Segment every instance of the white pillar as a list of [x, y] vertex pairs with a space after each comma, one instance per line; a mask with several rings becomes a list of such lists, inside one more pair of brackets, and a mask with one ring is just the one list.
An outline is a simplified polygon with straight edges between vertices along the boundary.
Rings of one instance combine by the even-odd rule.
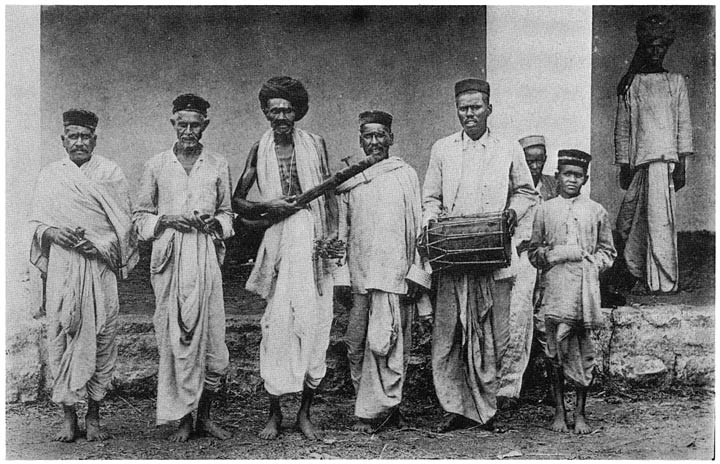
[[30, 270], [29, 257], [30, 229], [28, 221], [35, 182], [41, 166], [40, 133], [40, 6], [5, 6], [6, 32], [6, 103], [5, 212], [6, 352], [6, 401], [34, 400], [40, 388], [43, 350], [42, 323], [36, 319], [41, 301], [41, 292], [38, 272]]
[[489, 128], [504, 138], [516, 140], [527, 135], [545, 135], [548, 153], [545, 174], [555, 173], [557, 150], [573, 148], [590, 152], [591, 140], [591, 69], [592, 47], [592, 6], [487, 6], [487, 79], [491, 87], [491, 103], [494, 109], [489, 121]]

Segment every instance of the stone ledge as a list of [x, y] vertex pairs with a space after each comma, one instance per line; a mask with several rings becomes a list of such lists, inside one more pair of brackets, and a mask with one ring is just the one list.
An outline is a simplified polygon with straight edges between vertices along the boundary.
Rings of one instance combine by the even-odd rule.
[[[630, 380], [648, 380], [662, 385], [668, 382], [714, 387], [714, 306], [693, 307], [682, 305], [623, 307], [605, 311], [607, 328], [597, 333], [599, 365], [604, 373]], [[7, 335], [7, 388], [6, 399], [7, 403], [35, 401], [43, 390], [47, 391], [51, 382], [46, 360], [44, 319], [24, 323], [23, 327], [15, 326]], [[119, 351], [118, 362], [113, 381], [114, 388], [126, 392], [152, 395], [156, 386], [158, 356], [151, 315], [121, 315], [119, 325]], [[228, 315], [227, 322], [226, 342], [230, 351], [230, 365], [228, 371], [228, 381], [232, 388], [247, 392], [258, 391], [263, 387], [259, 372], [260, 315]], [[347, 320], [347, 311], [338, 311], [335, 317], [327, 359], [328, 372], [322, 388], [329, 390], [349, 388], [349, 377], [342, 338]], [[407, 382], [429, 382], [428, 362], [431, 342], [429, 336], [417, 340], [411, 358]]]

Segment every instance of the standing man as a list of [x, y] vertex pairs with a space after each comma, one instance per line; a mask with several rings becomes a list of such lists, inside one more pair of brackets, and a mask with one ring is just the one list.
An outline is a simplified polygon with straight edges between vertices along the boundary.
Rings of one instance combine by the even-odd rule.
[[48, 358], [53, 377], [52, 400], [63, 406], [64, 422], [54, 440], [72, 443], [80, 434], [75, 406], [87, 396], [88, 406], [85, 420], [87, 441], [104, 440], [109, 436], [101, 429], [99, 414], [101, 403], [111, 382], [117, 357], [116, 331], [119, 308], [117, 277], [125, 278], [137, 262], [136, 239], [132, 226], [128, 184], [122, 171], [113, 161], [93, 153], [97, 140], [96, 129], [99, 118], [90, 111], [73, 109], [63, 113], [64, 131], [60, 138], [68, 156], [47, 166], [40, 172], [35, 193], [31, 223], [34, 227], [32, 239], [30, 260], [46, 277], [46, 313], [48, 317]]
[[[557, 184], [554, 177], [542, 173], [547, 158], [545, 140], [542, 135], [529, 135], [518, 141], [524, 152], [526, 162], [529, 168], [534, 187], [539, 196], [539, 203], [530, 207], [525, 215], [518, 223], [512, 242], [518, 253], [519, 259], [513, 264], [516, 275], [511, 297], [509, 321], [510, 327], [510, 340], [502, 364], [500, 386], [498, 392], [499, 397], [508, 398], [510, 403], [516, 403], [519, 398], [522, 386], [523, 376], [529, 362], [533, 339], [533, 296], [537, 274], [536, 268], [530, 263], [527, 252], [536, 209], [538, 204], [557, 196]], [[537, 315], [535, 319], [535, 333], [540, 344], [544, 346], [544, 317]]]
[[[295, 127], [308, 111], [308, 93], [300, 81], [286, 76], [270, 78], [259, 91], [260, 106], [271, 127], [251, 149], [243, 172], [233, 197], [234, 208], [240, 217], [247, 220], [265, 219], [273, 223], [265, 232], [257, 256], [255, 265], [245, 287], [267, 300], [267, 305], [261, 323], [260, 370], [270, 402], [269, 420], [259, 436], [265, 440], [278, 437], [282, 421], [280, 395], [302, 391], [302, 400], [295, 424], [307, 438], [316, 439], [319, 433], [310, 418], [310, 409], [315, 391], [326, 372], [325, 358], [333, 315], [332, 299], [333, 295], [332, 260], [320, 258], [314, 251], [314, 242], [337, 237], [337, 203], [332, 192], [316, 199], [303, 208], [294, 203], [294, 197], [330, 177], [327, 152], [323, 138]], [[262, 200], [255, 202], [246, 199], [248, 192], [256, 182]]]
[[[497, 379], [501, 360], [509, 338], [508, 320], [512, 282], [512, 270], [505, 268], [491, 273], [441, 273], [438, 279], [432, 352], [432, 366], [435, 389], [441, 406], [452, 415], [442, 429], [447, 430], [479, 424], [491, 428], [496, 409]], [[503, 143], [493, 136], [487, 126], [487, 119], [492, 112], [489, 83], [472, 78], [455, 83], [455, 98], [458, 117], [463, 130], [438, 141], [433, 145], [423, 188], [424, 225], [442, 215], [457, 216], [507, 210], [508, 226], [511, 231], [537, 199], [530, 172], [516, 144]]]
[[684, 77], [678, 73], [670, 73], [662, 67], [665, 54], [675, 38], [675, 31], [670, 19], [662, 15], [651, 15], [638, 22], [636, 30], [639, 43], [629, 69], [618, 85], [618, 101], [615, 131], [615, 164], [620, 165], [620, 185], [626, 192], [618, 214], [616, 227], [625, 244], [624, 256], [628, 270], [639, 280], [635, 290], [642, 291], [644, 286], [651, 291], [677, 292], [679, 278], [675, 216], [675, 192], [685, 185], [685, 173], [686, 157], [692, 154], [693, 146], [688, 94]]
[[180, 419], [179, 429], [168, 438], [172, 441], [185, 442], [193, 432], [193, 410], [198, 409], [195, 431], [198, 435], [209, 435], [225, 440], [232, 435], [210, 419], [212, 402], [227, 368], [229, 356], [225, 341], [225, 317], [221, 270], [225, 247], [223, 241], [233, 236], [229, 166], [224, 157], [204, 148], [200, 141], [210, 121], [206, 115], [210, 105], [204, 98], [191, 94], [183, 94], [174, 100], [171, 120], [177, 139], [172, 148], [153, 157], [145, 165], [136, 207], [134, 211], [134, 221], [141, 239], [153, 241], [150, 274], [156, 300], [154, 323], [160, 358], [158, 377], [157, 424]]
[[416, 238], [420, 231], [422, 218], [419, 181], [414, 169], [399, 157], [389, 157], [389, 150], [394, 142], [391, 114], [380, 111], [368, 111], [359, 114], [360, 132], [359, 142], [366, 156], [383, 156], [383, 160], [339, 186], [339, 238], [347, 243], [347, 267], [353, 294], [353, 303], [345, 336], [352, 379], [356, 394], [355, 414], [359, 419], [352, 429], [369, 433], [384, 425], [398, 425], [402, 422], [399, 407], [402, 398], [406, 363], [412, 344], [411, 334], [414, 306], [404, 299], [408, 296], [417, 297], [421, 287], [430, 288], [430, 275], [421, 268], [416, 250]]

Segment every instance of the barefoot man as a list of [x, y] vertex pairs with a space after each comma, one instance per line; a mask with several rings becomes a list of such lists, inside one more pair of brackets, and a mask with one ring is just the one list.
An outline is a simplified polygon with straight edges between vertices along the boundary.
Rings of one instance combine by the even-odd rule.
[[64, 413], [64, 424], [55, 439], [62, 442], [72, 442], [80, 435], [75, 406], [87, 396], [88, 406], [85, 420], [87, 441], [103, 440], [109, 436], [100, 427], [99, 409], [111, 381], [117, 356], [116, 332], [119, 306], [116, 278], [125, 278], [137, 261], [136, 239], [132, 226], [128, 185], [123, 173], [113, 161], [93, 153], [97, 139], [95, 132], [99, 118], [93, 113], [85, 110], [69, 110], [63, 114], [64, 133], [60, 136], [67, 156], [41, 170], [37, 184], [31, 222], [34, 227], [31, 246], [31, 261], [46, 277], [46, 312], [48, 319], [48, 358], [53, 377], [52, 400], [62, 405]]
[[[394, 141], [391, 115], [381, 111], [368, 111], [360, 114], [360, 145], [367, 156], [381, 155], [384, 159], [367, 170], [342, 184], [337, 190], [341, 195], [339, 203], [339, 238], [347, 243], [347, 266], [340, 268], [348, 273], [353, 295], [353, 303], [345, 336], [352, 380], [356, 395], [355, 414], [358, 418], [353, 430], [369, 433], [377, 430], [384, 425], [401, 425], [400, 405], [405, 377], [405, 366], [412, 343], [411, 334], [414, 306], [405, 296], [419, 297], [421, 285], [429, 289], [431, 277], [420, 265], [420, 258], [416, 251], [416, 238], [419, 233], [422, 218], [419, 181], [414, 169], [399, 157], [389, 157], [389, 150]], [[421, 316], [430, 315], [429, 299], [425, 296], [428, 308]]]
[[[258, 436], [271, 440], [278, 436], [282, 420], [280, 395], [302, 391], [302, 399], [296, 423], [301, 432], [310, 439], [318, 438], [318, 431], [310, 419], [310, 409], [315, 392], [326, 371], [325, 359], [333, 315], [332, 300], [333, 295], [332, 260], [321, 259], [313, 253], [314, 241], [333, 238], [337, 236], [337, 203], [332, 192], [318, 198], [303, 209], [292, 202], [295, 196], [319, 184], [330, 176], [324, 139], [295, 127], [295, 123], [303, 118], [308, 110], [308, 94], [301, 81], [285, 76], [268, 79], [259, 92], [260, 106], [271, 127], [251, 149], [233, 198], [234, 209], [243, 219], [252, 220], [266, 219], [273, 223], [265, 232], [253, 269], [245, 288], [265, 298], [267, 305], [261, 323], [260, 370], [270, 402], [269, 420]], [[247, 194], [256, 182], [261, 201], [247, 201]]]
[[[432, 354], [433, 381], [440, 404], [450, 415], [442, 430], [480, 425], [490, 429], [497, 409], [497, 375], [509, 337], [509, 313], [513, 274], [509, 267], [489, 273], [465, 272], [439, 274], [433, 331]], [[502, 142], [488, 129], [487, 121], [492, 112], [489, 83], [473, 78], [457, 82], [455, 86], [456, 112], [463, 130], [438, 141], [433, 145], [423, 188], [424, 224], [437, 219], [440, 215], [459, 216], [507, 210], [508, 228], [512, 229], [538, 199], [528, 167], [517, 143]]]
[[225, 342], [225, 316], [220, 265], [224, 257], [225, 247], [223, 241], [233, 236], [229, 166], [224, 157], [208, 150], [199, 142], [210, 121], [207, 117], [209, 102], [193, 94], [184, 94], [173, 100], [173, 113], [170, 121], [178, 138], [172, 148], [153, 157], [146, 163], [134, 215], [134, 221], [141, 239], [154, 241], [149, 272], [156, 299], [154, 323], [160, 358], [158, 377], [157, 424], [180, 420], [179, 429], [168, 438], [172, 441], [185, 442], [193, 432], [193, 410], [197, 409], [195, 433], [227, 440], [231, 435], [210, 418], [211, 405], [228, 365], [229, 354]]

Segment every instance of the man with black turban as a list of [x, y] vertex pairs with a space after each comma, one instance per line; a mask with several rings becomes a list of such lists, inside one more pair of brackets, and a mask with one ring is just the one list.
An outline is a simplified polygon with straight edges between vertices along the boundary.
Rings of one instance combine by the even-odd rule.
[[[324, 138], [296, 128], [295, 124], [308, 112], [308, 94], [301, 82], [289, 77], [273, 77], [263, 84], [259, 94], [261, 108], [271, 127], [251, 149], [233, 198], [234, 210], [247, 225], [260, 219], [272, 224], [265, 232], [253, 269], [245, 287], [268, 301], [261, 323], [260, 370], [270, 401], [270, 418], [259, 436], [265, 439], [274, 439], [279, 435], [282, 419], [280, 395], [302, 391], [302, 401], [297, 416], [297, 425], [304, 435], [312, 440], [319, 435], [310, 418], [310, 408], [315, 391], [326, 372], [325, 358], [333, 315], [332, 310], [334, 260], [321, 258], [314, 251], [314, 243], [337, 237], [337, 205], [333, 192], [322, 196], [302, 207], [294, 203], [296, 196], [329, 178], [328, 157]], [[261, 201], [246, 200], [249, 190], [257, 182]]]
[[688, 94], [684, 78], [681, 74], [669, 72], [662, 67], [664, 57], [675, 36], [675, 29], [670, 19], [662, 15], [654, 14], [638, 21], [636, 31], [639, 43], [630, 67], [618, 85], [618, 101], [615, 131], [615, 164], [620, 166], [620, 187], [627, 191], [618, 214], [616, 227], [625, 245], [624, 256], [628, 269], [638, 280], [637, 289], [642, 291], [645, 286], [640, 279], [644, 279], [650, 291], [677, 292], [679, 278], [675, 221], [675, 192], [685, 185], [685, 157], [693, 153], [692, 132]]

